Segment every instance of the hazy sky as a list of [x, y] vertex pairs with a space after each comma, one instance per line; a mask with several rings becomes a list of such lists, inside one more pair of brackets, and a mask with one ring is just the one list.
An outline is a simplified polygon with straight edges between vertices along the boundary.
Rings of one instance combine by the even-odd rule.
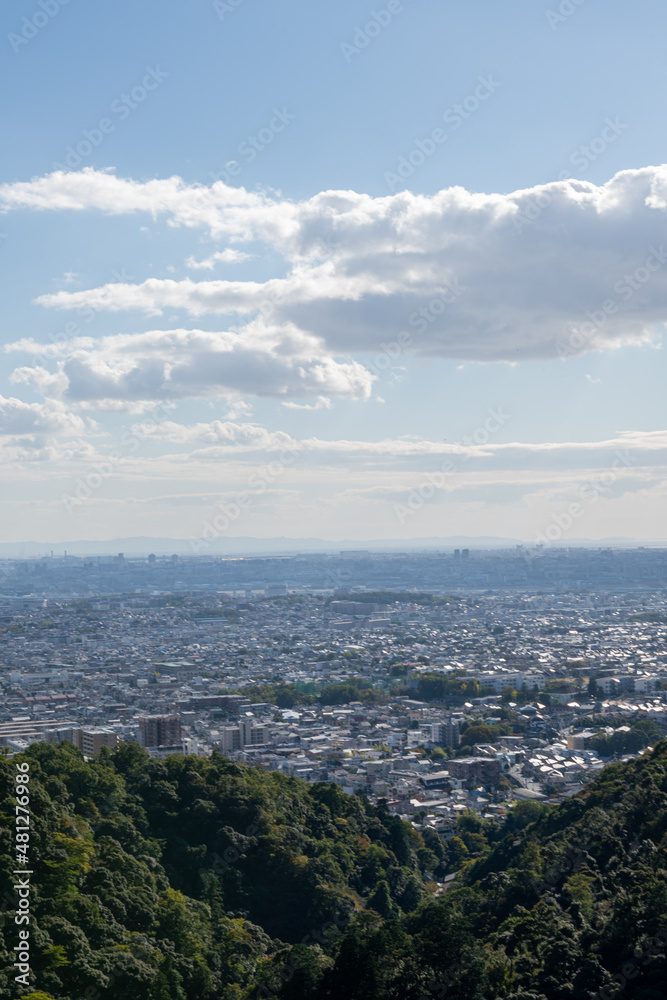
[[4, 309], [0, 360], [1, 540], [60, 541], [142, 535], [188, 538], [203, 552], [211, 534], [337, 538], [410, 538], [464, 534], [566, 542], [579, 536], [664, 538], [666, 428], [662, 328], [667, 318], [666, 9], [662, 0], [580, 0], [453, 3], [449, 0], [313, 3], [267, 0], [119, 1], [112, 5], [36, 0], [2, 6], [2, 161], [0, 251]]

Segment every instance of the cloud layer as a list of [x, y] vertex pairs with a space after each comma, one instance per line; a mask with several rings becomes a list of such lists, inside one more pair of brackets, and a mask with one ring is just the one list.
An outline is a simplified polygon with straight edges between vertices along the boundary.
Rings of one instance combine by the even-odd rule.
[[[156, 218], [191, 232], [196, 253], [158, 278], [143, 275], [77, 291], [74, 275], [66, 275], [36, 302], [44, 309], [109, 314], [115, 325], [103, 337], [82, 336], [79, 326], [53, 344], [26, 337], [4, 347], [18, 362], [10, 382], [43, 396], [43, 403], [0, 397], [0, 458], [19, 465], [24, 482], [47, 482], [47, 461], [73, 477], [69, 492], [92, 475], [102, 482], [89, 503], [128, 504], [145, 489], [177, 509], [168, 485], [179, 481], [194, 490], [191, 515], [196, 534], [206, 496], [233, 495], [265, 469], [276, 520], [311, 517], [308, 530], [316, 533], [331, 513], [367, 519], [365, 531], [405, 529], [407, 522], [397, 523], [393, 508], [421, 489], [429, 498], [423, 514], [436, 533], [458, 516], [457, 531], [476, 530], [476, 512], [486, 504], [522, 525], [526, 510], [541, 530], [548, 513], [587, 492], [595, 516], [617, 504], [637, 502], [654, 518], [666, 491], [667, 432], [610, 433], [607, 440], [526, 443], [508, 438], [507, 418], [490, 418], [459, 443], [429, 440], [431, 434], [364, 440], [363, 424], [345, 432], [321, 421], [335, 398], [366, 400], [372, 395], [377, 371], [434, 357], [502, 363], [565, 357], [627, 344], [656, 342], [667, 315], [667, 250], [661, 241], [667, 220], [667, 166], [622, 172], [603, 186], [565, 180], [510, 194], [480, 194], [453, 187], [428, 197], [407, 192], [376, 198], [350, 191], [327, 191], [301, 202], [224, 185], [190, 185], [176, 177], [144, 183], [89, 169], [0, 186], [1, 211], [86, 212]], [[279, 400], [288, 431], [248, 420], [250, 396]], [[177, 401], [224, 398], [232, 405], [224, 419], [202, 421], [203, 407], [176, 406]], [[85, 415], [93, 410], [108, 412], [101, 429]], [[362, 362], [369, 354], [384, 355], [386, 364]], [[202, 252], [202, 234], [215, 244]], [[161, 420], [154, 403], [165, 403]], [[114, 467], [105, 479], [97, 469]]]
[[[655, 340], [658, 328], [667, 321], [667, 252], [662, 244], [667, 218], [667, 166], [622, 171], [602, 186], [570, 179], [508, 194], [480, 194], [453, 187], [428, 197], [405, 192], [378, 198], [349, 191], [327, 191], [301, 203], [216, 182], [213, 186], [189, 185], [176, 177], [142, 183], [91, 169], [0, 186], [2, 210], [101, 211], [108, 214], [146, 213], [165, 217], [170, 225], [204, 229], [214, 238], [237, 244], [259, 241], [285, 257], [288, 273], [264, 282], [216, 280], [150, 280], [42, 295], [42, 305], [63, 309], [86, 307], [113, 312], [136, 309], [152, 316], [177, 308], [191, 316], [226, 315], [242, 320], [238, 335], [245, 336], [248, 321], [258, 317], [248, 333], [258, 338], [277, 329], [296, 330], [318, 344], [322, 360], [351, 352], [381, 350], [383, 344], [405, 330], [404, 346], [423, 356], [495, 361], [549, 358]], [[231, 247], [200, 262], [200, 267], [235, 258]]]
[[139, 334], [121, 334], [100, 339], [74, 338], [58, 345], [43, 345], [31, 340], [24, 340], [8, 345], [4, 350], [58, 358], [58, 372], [50, 373], [40, 364], [18, 368], [12, 377], [15, 382], [30, 382], [40, 391], [65, 398], [72, 403], [97, 403], [108, 409], [111, 404], [241, 394], [279, 398], [333, 396], [367, 399], [375, 377], [356, 361], [337, 362], [323, 351], [317, 340], [293, 327], [277, 328], [250, 322], [241, 334], [234, 332], [210, 332], [199, 330], [154, 330]]

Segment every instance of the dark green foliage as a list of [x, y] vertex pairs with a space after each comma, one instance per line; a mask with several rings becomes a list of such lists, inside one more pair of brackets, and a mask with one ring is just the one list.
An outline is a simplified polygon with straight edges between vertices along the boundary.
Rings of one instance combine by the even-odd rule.
[[461, 736], [461, 745], [466, 746], [468, 750], [474, 743], [489, 743], [493, 740], [494, 736], [492, 728], [484, 724], [474, 724], [467, 727]]
[[[30, 762], [32, 890], [32, 969], [36, 983], [57, 1000], [90, 996], [96, 999], [204, 1000], [208, 997], [242, 997], [268, 961], [291, 944], [302, 948], [298, 967], [279, 996], [306, 996], [327, 964], [325, 953], [370, 897], [395, 917], [420, 905], [423, 893], [421, 873], [425, 863], [438, 867], [439, 859], [409, 825], [332, 785], [310, 785], [278, 774], [238, 765], [218, 754], [208, 759], [177, 756], [154, 760], [134, 743], [87, 760], [70, 745], [34, 744], [20, 759]], [[0, 851], [2, 890], [12, 907], [12, 840], [14, 761], [0, 759]], [[3, 960], [18, 940], [12, 914], [1, 923], [0, 946]], [[0, 995], [9, 994], [11, 961], [0, 963]]]
[[[314, 785], [233, 763], [218, 754], [209, 759], [174, 756], [158, 762], [130, 743], [87, 762], [73, 747], [36, 744], [18, 759], [30, 761], [33, 877], [31, 944], [34, 1000], [40, 991], [55, 1000], [329, 1000], [609, 1000], [659, 1000], [667, 995], [667, 742], [633, 762], [608, 766], [582, 794], [554, 808], [531, 802], [517, 804], [502, 827], [471, 812], [463, 813], [448, 844], [431, 829], [421, 834], [389, 813], [383, 800], [375, 809], [362, 797], [345, 795], [337, 785]], [[0, 759], [0, 888], [11, 905], [0, 926], [0, 995], [15, 996], [10, 953], [14, 945], [12, 828], [14, 760]], [[454, 868], [460, 869], [453, 887], [435, 899], [428, 890]]]
[[320, 692], [318, 700], [323, 705], [335, 705], [346, 704], [353, 701], [359, 701], [369, 704], [373, 704], [386, 701], [386, 696], [369, 686], [368, 682], [360, 681], [326, 685]]
[[358, 603], [364, 602], [392, 604], [397, 602], [430, 607], [459, 603], [462, 598], [455, 596], [436, 595], [427, 593], [382, 591], [355, 592], [351, 595], [347, 596], [338, 595], [328, 599], [326, 604], [343, 599], [350, 599]]
[[493, 693], [488, 689], [480, 686], [479, 682], [473, 678], [460, 677], [438, 673], [423, 673], [411, 678], [416, 682], [416, 687], [407, 687], [398, 689], [396, 693], [409, 695], [423, 701], [445, 702], [448, 697], [467, 699]]
[[655, 723], [649, 720], [640, 720], [628, 728], [619, 730], [610, 735], [602, 732], [593, 737], [590, 742], [590, 748], [597, 751], [603, 757], [635, 753], [659, 741], [662, 737], [661, 732]]
[[[441, 901], [424, 904], [410, 915], [371, 926], [359, 920], [350, 926], [331, 970], [324, 973], [316, 1000], [340, 996], [350, 1000], [428, 1000], [432, 997], [527, 1000], [601, 1000], [621, 995], [628, 1000], [658, 1000], [667, 996], [667, 744], [663, 741], [654, 752], [629, 764], [608, 767], [584, 793], [556, 808], [534, 803], [518, 804], [501, 830], [472, 814], [464, 814], [448, 847], [450, 857], [459, 849], [463, 867], [455, 885]], [[476, 863], [467, 862], [466, 838], [481, 837], [490, 845]]]
[[461, 745], [465, 748], [465, 752], [469, 753], [471, 746], [476, 743], [492, 743], [499, 737], [511, 735], [513, 732], [513, 725], [508, 722], [501, 722], [499, 723], [475, 723], [465, 724], [462, 729], [461, 740]]

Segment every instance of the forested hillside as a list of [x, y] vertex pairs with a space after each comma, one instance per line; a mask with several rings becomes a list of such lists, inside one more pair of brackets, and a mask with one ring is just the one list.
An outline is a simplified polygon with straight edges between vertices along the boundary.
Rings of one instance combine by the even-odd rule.
[[431, 836], [431, 850], [410, 826], [329, 784], [311, 786], [299, 780], [238, 765], [217, 754], [210, 759], [174, 755], [162, 761], [152, 759], [134, 743], [86, 761], [72, 745], [35, 744], [20, 758], [1, 762], [2, 842], [2, 895], [9, 907], [2, 928], [0, 995], [15, 995], [10, 954], [18, 936], [13, 919], [13, 869], [14, 776], [18, 759], [30, 762], [32, 887], [32, 967], [38, 987], [56, 998], [173, 998], [240, 997], [269, 957], [289, 955], [289, 946], [307, 942], [301, 949], [316, 970], [327, 965], [326, 949], [366, 905], [389, 917], [413, 910], [425, 896], [424, 874], [442, 874], [446, 849], [436, 834]]
[[[3, 915], [0, 963], [0, 996], [17, 996], [11, 952], [16, 944], [13, 835], [15, 763], [30, 762], [32, 882], [31, 961], [34, 988], [58, 1000], [195, 1000], [218, 997], [227, 1000], [425, 1000], [429, 998], [547, 1000], [623, 997], [646, 1000], [667, 996], [665, 953], [667, 934], [667, 742], [632, 763], [609, 766], [585, 792], [555, 808], [519, 809], [502, 829], [465, 816], [460, 832], [462, 866], [453, 890], [435, 899], [432, 885], [450, 868], [456, 852], [432, 832], [422, 836], [400, 820], [333, 785], [314, 785], [236, 764], [217, 754], [209, 759], [175, 756], [157, 762], [132, 743], [86, 762], [74, 747], [35, 744], [18, 759], [1, 761]], [[479, 856], [466, 862], [466, 842]]]
[[347, 1000], [415, 1000], [445, 996], [454, 1000], [509, 997], [513, 1000], [606, 1000], [616, 995], [637, 1000], [657, 1000], [667, 995], [667, 743], [632, 763], [608, 766], [584, 793], [544, 813], [519, 833], [506, 827], [504, 838], [478, 861], [464, 865], [457, 887], [441, 901], [419, 909], [416, 913], [364, 932], [351, 927], [332, 970], [324, 976], [317, 998], [345, 996]]

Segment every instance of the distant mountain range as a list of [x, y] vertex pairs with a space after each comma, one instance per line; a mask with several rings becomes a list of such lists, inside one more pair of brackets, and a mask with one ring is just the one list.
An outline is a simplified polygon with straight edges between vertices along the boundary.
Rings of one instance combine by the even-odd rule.
[[[447, 550], [457, 548], [486, 549], [507, 549], [522, 544], [518, 539], [489, 536], [428, 537], [409, 539], [329, 540], [317, 538], [300, 538], [278, 537], [262, 538], [240, 536], [212, 538], [199, 554], [223, 556], [332, 553], [354, 550], [406, 552], [414, 551]], [[169, 555], [190, 556], [197, 554], [189, 539], [154, 538], [138, 536], [105, 540], [77, 540], [57, 543], [28, 541], [0, 543], [0, 558], [33, 558], [47, 556], [61, 557], [65, 554], [75, 556], [115, 555], [122, 552], [125, 556]], [[554, 546], [562, 548], [573, 547], [592, 548], [615, 547], [621, 548], [660, 547], [667, 545], [667, 539], [650, 540], [622, 537], [599, 539], [570, 539]]]

